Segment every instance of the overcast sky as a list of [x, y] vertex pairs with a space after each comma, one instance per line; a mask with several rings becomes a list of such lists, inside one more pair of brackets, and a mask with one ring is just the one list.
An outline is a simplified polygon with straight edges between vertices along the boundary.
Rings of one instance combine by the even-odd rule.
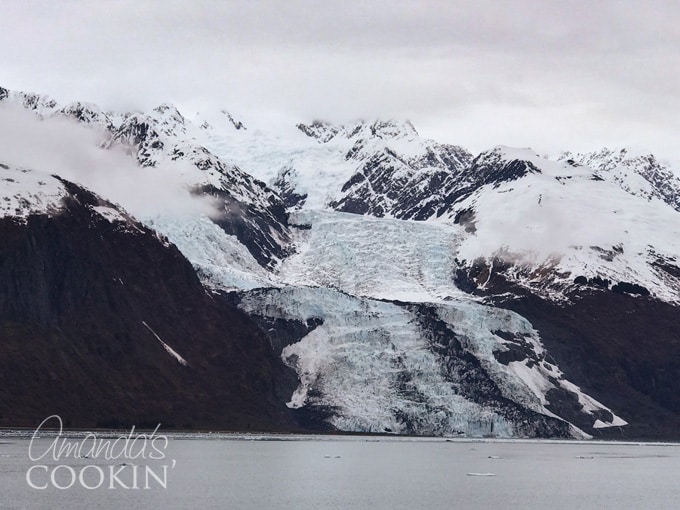
[[0, 15], [0, 85], [8, 88], [46, 93], [60, 101], [87, 100], [115, 109], [146, 109], [168, 100], [192, 109], [223, 106], [236, 114], [302, 121], [317, 118], [339, 121], [378, 117], [410, 118], [421, 134], [479, 151], [494, 145], [530, 146], [544, 154], [562, 149], [589, 150], [604, 145], [632, 145], [680, 162], [680, 1], [575, 0], [478, 0], [474, 1], [438, 0], [211, 1], [195, 0], [123, 1], [3, 0]]

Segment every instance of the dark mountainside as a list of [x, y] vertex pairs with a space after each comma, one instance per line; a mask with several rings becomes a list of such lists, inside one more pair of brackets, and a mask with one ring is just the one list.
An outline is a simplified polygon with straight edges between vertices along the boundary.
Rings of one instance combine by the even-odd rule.
[[[1, 426], [35, 426], [51, 413], [60, 414], [68, 427], [152, 427], [161, 421], [163, 428], [202, 428], [236, 430], [300, 430], [293, 416], [284, 403], [296, 385], [296, 379], [273, 354], [266, 336], [252, 321], [220, 297], [207, 295], [189, 262], [173, 247], [136, 221], [109, 222], [91, 208], [108, 203], [74, 184], [64, 182], [69, 194], [59, 215], [31, 215], [25, 225], [12, 218], [0, 218], [0, 413]], [[186, 367], [170, 356], [145, 323], [167, 344], [187, 361]]]
[[572, 306], [562, 307], [531, 296], [504, 304], [529, 319], [540, 332], [547, 348], [567, 375], [578, 382], [590, 394], [601, 401], [608, 402], [630, 424], [625, 428], [603, 432], [608, 437], [659, 439], [676, 438], [680, 427], [680, 323], [680, 315], [677, 308], [650, 298], [636, 297], [609, 292], [594, 292], [583, 295]]
[[[540, 333], [547, 349], [568, 378], [577, 382], [586, 392], [602, 402], [606, 402], [630, 423], [626, 427], [599, 430], [598, 435], [608, 438], [665, 439], [677, 439], [680, 425], [680, 314], [677, 307], [646, 296], [634, 295], [605, 288], [610, 282], [602, 281], [592, 282], [592, 286], [578, 288], [570, 294], [571, 304], [558, 304], [542, 298], [508, 281], [503, 275], [502, 262], [497, 259], [494, 263], [496, 270], [484, 290], [479, 289], [474, 280], [489, 269], [481, 263], [458, 278], [467, 282], [466, 290], [473, 294], [484, 296], [497, 306], [512, 310], [527, 318]], [[557, 398], [565, 408], [568, 404], [564, 399]]]

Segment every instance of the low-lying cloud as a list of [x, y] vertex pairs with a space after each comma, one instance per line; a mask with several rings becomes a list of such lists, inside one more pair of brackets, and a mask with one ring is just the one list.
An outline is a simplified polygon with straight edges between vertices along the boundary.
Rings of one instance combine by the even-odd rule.
[[0, 23], [0, 84], [6, 87], [52, 94], [61, 101], [90, 100], [118, 110], [148, 109], [165, 100], [189, 106], [223, 107], [243, 115], [257, 109], [261, 118], [287, 116], [293, 123], [318, 118], [339, 122], [362, 117], [410, 118], [423, 134], [478, 151], [497, 144], [530, 146], [541, 152], [568, 149], [579, 151], [603, 145], [636, 145], [680, 161], [676, 141], [680, 133], [674, 113], [680, 108], [677, 84], [680, 78], [680, 3], [674, 1], [624, 2], [612, 0], [555, 2], [478, 0], [474, 2], [443, 0], [303, 1], [257, 0], [223, 2], [164, 0], [105, 2], [58, 2], [38, 0], [4, 6]]
[[155, 168], [140, 167], [124, 147], [114, 144], [109, 150], [102, 147], [110, 135], [103, 130], [94, 130], [70, 118], [57, 116], [42, 120], [31, 112], [10, 104], [0, 104], [0, 162], [15, 166], [54, 174], [82, 185], [106, 199], [118, 204], [138, 218], [152, 217], [159, 214], [188, 215], [217, 215], [210, 198], [193, 196], [190, 192], [190, 185], [195, 184], [186, 172], [197, 172], [196, 168], [175, 166], [171, 167], [161, 165]]

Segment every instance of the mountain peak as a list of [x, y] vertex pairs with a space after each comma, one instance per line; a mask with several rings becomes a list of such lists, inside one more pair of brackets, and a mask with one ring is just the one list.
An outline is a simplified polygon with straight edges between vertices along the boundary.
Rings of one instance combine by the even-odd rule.
[[153, 109], [152, 112], [159, 120], [171, 120], [178, 124], [185, 124], [185, 119], [178, 109], [173, 104], [167, 103], [163, 103]]
[[558, 156], [558, 160], [572, 160], [585, 165], [589, 166], [595, 170], [602, 171], [608, 171], [620, 166], [637, 166], [646, 164], [651, 165], [662, 165], [655, 156], [649, 152], [632, 149], [628, 147], [603, 147], [600, 149], [589, 152], [578, 152], [574, 153], [567, 151], [563, 152]]
[[177, 116], [177, 115], [181, 116], [179, 111], [173, 104], [169, 103], [162, 103], [152, 110], [153, 111], [162, 115], [170, 115]]
[[490, 149], [481, 153], [478, 157], [483, 159], [491, 157], [501, 159], [505, 161], [533, 161], [537, 159], [541, 159], [539, 155], [529, 147], [521, 148], [512, 147], [504, 145], [498, 145]]
[[680, 212], [680, 177], [675, 169], [657, 159], [653, 154], [628, 148], [613, 148], [604, 147], [595, 151], [583, 153], [577, 153], [563, 152], [558, 159], [564, 161], [585, 165], [593, 169], [599, 177], [613, 181], [630, 194], [658, 198]]
[[88, 124], [102, 124], [109, 128], [113, 125], [109, 114], [101, 110], [97, 104], [76, 101], [61, 108], [58, 113], [70, 117], [72, 117], [81, 122]]
[[340, 132], [341, 128], [332, 124], [331, 123], [319, 120], [315, 120], [308, 124], [300, 123], [295, 126], [306, 135], [312, 138], [316, 138], [320, 142], [325, 143], [329, 141]]
[[513, 181], [521, 178], [530, 173], [541, 173], [542, 158], [530, 149], [526, 148], [520, 149], [499, 145], [478, 155], [472, 162], [470, 168], [466, 171], [469, 182], [474, 182], [478, 186], [493, 183], [494, 187], [498, 186], [501, 182]]
[[229, 112], [223, 109], [220, 113], [221, 113], [226, 116], [227, 119], [233, 127], [237, 130], [247, 130], [246, 126], [244, 125], [242, 121], [235, 119], [233, 115]]
[[372, 123], [370, 127], [371, 132], [374, 136], [378, 136], [382, 138], [390, 138], [415, 137], [419, 136], [418, 132], [409, 120], [399, 121], [393, 119], [385, 121], [379, 120]]
[[297, 124], [298, 129], [311, 138], [315, 138], [322, 143], [326, 143], [337, 137], [341, 137], [347, 139], [364, 138], [393, 139], [405, 138], [410, 139], [418, 137], [419, 135], [412, 123], [408, 120], [400, 121], [392, 119], [386, 120], [382, 120], [378, 119], [371, 122], [361, 120], [354, 123], [343, 125], [337, 125], [326, 121], [316, 120], [309, 124]]
[[11, 90], [0, 87], [0, 101], [4, 100], [17, 103], [27, 109], [32, 110], [41, 115], [53, 112], [58, 106], [57, 102], [50, 97], [46, 95], [16, 91]]

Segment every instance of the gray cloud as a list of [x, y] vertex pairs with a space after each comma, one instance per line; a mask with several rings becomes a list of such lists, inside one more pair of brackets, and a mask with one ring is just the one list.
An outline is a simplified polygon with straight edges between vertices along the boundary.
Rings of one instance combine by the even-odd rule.
[[424, 134], [479, 150], [498, 143], [529, 145], [542, 152], [564, 148], [587, 149], [597, 144], [634, 144], [680, 160], [674, 141], [680, 133], [672, 114], [680, 108], [680, 53], [680, 4], [672, 1], [637, 2], [618, 0], [551, 2], [487, 0], [473, 2], [438, 0], [398, 1], [212, 1], [24, 2], [5, 7], [0, 22], [0, 84], [14, 88], [43, 91], [62, 99], [87, 99], [117, 108], [147, 108], [166, 100], [197, 108], [219, 105], [238, 111], [302, 119], [321, 117], [341, 121], [358, 117], [385, 116], [410, 117]]

